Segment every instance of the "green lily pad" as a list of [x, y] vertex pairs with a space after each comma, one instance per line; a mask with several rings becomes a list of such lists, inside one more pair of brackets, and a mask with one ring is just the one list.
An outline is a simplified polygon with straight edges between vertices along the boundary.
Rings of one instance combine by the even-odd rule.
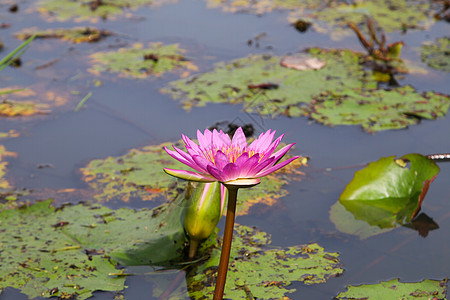
[[93, 27], [78, 27], [74, 28], [62, 28], [56, 29], [38, 30], [35, 28], [26, 29], [16, 34], [16, 37], [20, 39], [25, 40], [34, 35], [35, 35], [35, 38], [43, 38], [41, 39], [55, 38], [60, 39], [74, 43], [92, 42], [96, 42], [104, 38], [113, 34], [113, 33], [105, 30], [101, 30]]
[[3, 255], [0, 259], [0, 272], [4, 275], [0, 281], [0, 289], [8, 287], [18, 288], [31, 298], [40, 296], [44, 297], [73, 295], [81, 299], [89, 298], [94, 290], [115, 291], [124, 289], [124, 278], [109, 278], [108, 273], [116, 271], [114, 264], [108, 258], [98, 255], [89, 256], [84, 253], [79, 244], [63, 233], [56, 226], [63, 223], [54, 212], [54, 208], [49, 208], [50, 201], [45, 201], [22, 209], [3, 210], [0, 214], [0, 221], [2, 225], [2, 234], [0, 240]]
[[360, 125], [369, 132], [391, 129], [400, 129], [419, 122], [421, 118], [432, 119], [445, 116], [450, 106], [450, 96], [432, 92], [418, 93], [410, 86], [392, 88], [388, 90], [378, 89], [376, 80], [371, 71], [364, 68], [362, 64], [366, 59], [365, 55], [347, 50], [325, 50], [314, 48], [309, 50], [309, 55], [325, 62], [325, 66], [317, 70], [295, 70], [283, 67], [280, 63], [281, 57], [265, 55], [253, 55], [227, 63], [220, 63], [210, 72], [171, 82], [162, 91], [181, 101], [186, 109], [190, 109], [194, 106], [203, 106], [209, 103], [242, 103], [245, 111], [271, 116], [286, 115], [292, 117], [306, 116], [326, 125]]
[[179, 71], [182, 77], [188, 76], [191, 71], [196, 71], [197, 67], [183, 56], [184, 50], [180, 48], [177, 44], [163, 45], [160, 43], [152, 43], [145, 49], [142, 44], [137, 43], [131, 48], [122, 48], [115, 52], [99, 52], [91, 55], [91, 60], [93, 64], [89, 71], [99, 76], [100, 72], [108, 71], [114, 73], [119, 73], [120, 76], [140, 78], [144, 78], [148, 76], [159, 76], [170, 71]]
[[124, 289], [124, 277], [108, 275], [120, 273], [115, 267], [116, 262], [126, 265], [162, 265], [181, 258], [186, 239], [181, 221], [184, 209], [181, 204], [183, 195], [175, 200], [154, 209], [136, 211], [124, 208], [115, 211], [99, 205], [83, 205], [67, 206], [57, 209], [51, 207], [51, 200], [40, 202], [31, 206], [0, 211], [0, 221], [2, 234], [0, 238], [0, 246], [2, 253], [0, 260], [0, 274], [5, 275], [0, 278], [0, 290], [7, 287], [17, 288], [30, 297], [75, 297], [79, 299], [89, 298], [94, 291], [120, 291]]
[[410, 86], [405, 86], [388, 90], [372, 90], [365, 92], [361, 92], [353, 93], [349, 91], [345, 94], [335, 93], [323, 93], [319, 96], [309, 105], [303, 108], [304, 112], [311, 118], [325, 125], [333, 126], [336, 125], [361, 125], [365, 131], [370, 132], [392, 129], [401, 129], [419, 123], [421, 119], [436, 119], [446, 115], [450, 106], [450, 96], [431, 92], [419, 94]]
[[[97, 193], [95, 197], [98, 201], [121, 200], [126, 202], [132, 199], [151, 200], [159, 196], [170, 198], [177, 188], [185, 189], [185, 183], [179, 181], [163, 172], [163, 168], [187, 169], [186, 166], [168, 156], [162, 146], [170, 147], [172, 143], [165, 143], [160, 145], [147, 146], [140, 149], [134, 149], [122, 156], [94, 160], [81, 170], [84, 179]], [[279, 199], [288, 193], [282, 188], [291, 180], [299, 180], [303, 174], [298, 169], [303, 164], [299, 159], [264, 179], [261, 184], [254, 188], [239, 191], [238, 214], [242, 215], [247, 213], [252, 206], [259, 203], [271, 206]]]
[[416, 300], [421, 299], [425, 300], [432, 299], [446, 299], [447, 284], [447, 280], [437, 281], [439, 280], [429, 280], [427, 279], [420, 282], [405, 283], [399, 282], [399, 279], [395, 279], [388, 281], [375, 284], [371, 284], [355, 286], [349, 285], [346, 292], [342, 292], [337, 295], [336, 299], [364, 299], [373, 300], [396, 299], [409, 300], [407, 299]]
[[[418, 0], [413, 2], [405, 0], [391, 0], [389, 1], [377, 0], [371, 1], [362, 1], [349, 3], [345, 2], [330, 2], [324, 7], [324, 1], [320, 4], [323, 6], [314, 8], [311, 14], [300, 9], [292, 12], [289, 18], [292, 22], [306, 15], [321, 22], [314, 22], [313, 27], [320, 32], [333, 32], [333, 38], [338, 38], [342, 31], [347, 28], [348, 23], [351, 22], [358, 24], [364, 23], [367, 18], [373, 19], [376, 25], [386, 32], [403, 31], [407, 29], [414, 29], [426, 27], [433, 23], [433, 9], [428, 1], [424, 1]], [[347, 29], [346, 35], [351, 33]]]
[[322, 32], [330, 32], [334, 27], [334, 33], [332, 37], [336, 39], [336, 27], [338, 27], [338, 32], [347, 27], [348, 22], [353, 22], [357, 24], [361, 23], [367, 18], [372, 18], [385, 32], [391, 32], [408, 28], [415, 28], [426, 25], [433, 21], [433, 11], [437, 9], [431, 6], [428, 1], [417, 0], [412, 3], [405, 0], [396, 0], [386, 1], [380, 0], [351, 2], [339, 1], [287, 0], [289, 1], [277, 0], [206, 0], [209, 7], [220, 7], [227, 12], [243, 12], [259, 14], [267, 13], [276, 10], [288, 10], [290, 13], [288, 19], [292, 23], [299, 19], [306, 19], [313, 21], [313, 25], [316, 30]]
[[163, 147], [165, 146], [170, 147], [172, 143], [164, 143], [164, 144], [153, 146], [147, 146], [140, 149], [133, 149], [123, 156], [117, 157], [109, 157], [105, 159], [99, 159], [91, 161], [87, 166], [81, 169], [83, 175], [83, 179], [98, 193], [95, 197], [98, 201], [108, 201], [114, 199], [118, 199], [127, 202], [134, 197], [138, 197], [143, 200], [151, 200], [155, 197], [162, 195], [166, 195], [174, 189], [169, 187], [176, 186], [177, 180], [173, 177], [166, 174], [162, 168], [182, 168], [186, 166], [168, 156]]
[[[316, 244], [311, 244], [281, 248], [270, 245], [270, 235], [257, 229], [236, 224], [231, 251], [224, 298], [229, 299], [281, 299], [296, 290], [288, 286], [295, 281], [309, 285], [326, 282], [329, 278], [341, 275], [344, 271], [336, 253], [325, 252], [323, 248]], [[214, 234], [200, 246], [200, 256], [208, 258], [189, 270], [186, 277], [189, 299], [201, 299], [212, 298], [214, 291], [214, 284], [220, 257], [221, 240]], [[181, 293], [173, 293], [169, 299], [184, 299], [182, 292]]]
[[376, 88], [376, 82], [368, 77], [360, 63], [363, 58], [362, 54], [347, 50], [325, 50], [314, 48], [309, 50], [309, 55], [325, 62], [326, 66], [321, 69], [300, 71], [281, 66], [280, 57], [268, 55], [251, 55], [247, 57], [235, 60], [230, 63], [218, 63], [211, 72], [193, 76], [172, 82], [161, 91], [171, 94], [175, 99], [180, 99], [186, 109], [196, 106], [203, 106], [209, 103], [243, 103], [245, 111], [274, 116], [285, 115], [297, 117], [303, 114], [300, 108], [300, 104], [312, 102], [314, 96], [326, 91], [342, 92], [348, 89]]
[[118, 15], [123, 14], [124, 10], [136, 9], [144, 5], [159, 5], [172, 0], [110, 0], [106, 1], [96, 0], [87, 1], [79, 0], [43, 0], [37, 3], [37, 7], [38, 11], [47, 17], [51, 21], [55, 20], [60, 21], [66, 21], [73, 18], [76, 22], [87, 21], [97, 22], [101, 19], [113, 19]]
[[421, 58], [429, 67], [440, 70], [446, 72], [450, 72], [450, 38], [448, 37], [438, 38], [434, 43], [424, 43], [421, 48]]
[[430, 185], [439, 172], [439, 167], [431, 160], [419, 154], [408, 154], [396, 160], [395, 156], [384, 157], [377, 161], [371, 163], [365, 168], [356, 172], [352, 181], [348, 184], [335, 205], [330, 209], [330, 218], [338, 230], [364, 238], [387, 231], [409, 224], [419, 210]]

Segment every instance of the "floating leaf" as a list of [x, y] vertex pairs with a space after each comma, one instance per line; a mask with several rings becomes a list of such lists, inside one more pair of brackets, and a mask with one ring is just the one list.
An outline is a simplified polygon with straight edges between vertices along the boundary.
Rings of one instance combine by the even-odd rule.
[[163, 149], [163, 146], [171, 147], [171, 143], [166, 143], [159, 145], [142, 147], [144, 148], [131, 150], [126, 154], [119, 157], [111, 157], [91, 161], [86, 167], [82, 168], [83, 178], [98, 194], [95, 198], [100, 201], [107, 201], [118, 197], [121, 201], [129, 202], [130, 198], [137, 197], [143, 200], [150, 200], [157, 196], [167, 194], [171, 185], [176, 185], [176, 179], [162, 172], [164, 167], [175, 168], [183, 167], [183, 165], [177, 161], [170, 158]]
[[[39, 83], [35, 85], [25, 89], [15, 86], [7, 88], [0, 88], [0, 116], [28, 116], [38, 114], [46, 114], [50, 112], [48, 108], [61, 106], [67, 104], [68, 100], [70, 96], [68, 92], [57, 88], [50, 87], [46, 84]], [[6, 90], [18, 90], [11, 94], [3, 94], [1, 93]]]
[[391, 129], [400, 129], [419, 122], [421, 118], [432, 119], [445, 116], [450, 106], [450, 96], [432, 92], [418, 93], [410, 86], [399, 87], [386, 90], [377, 88], [377, 82], [369, 70], [365, 69], [362, 64], [371, 60], [360, 53], [356, 53], [349, 50], [324, 50], [315, 48], [309, 50], [308, 56], [326, 64], [320, 69], [298, 71], [281, 66], [279, 57], [266, 55], [252, 55], [245, 58], [235, 60], [230, 63], [218, 63], [213, 71], [172, 82], [161, 91], [171, 94], [175, 99], [180, 99], [186, 109], [196, 106], [203, 106], [207, 103], [242, 103], [246, 111], [271, 116], [286, 115], [291, 117], [306, 116], [326, 125], [360, 125], [369, 132]]
[[[169, 197], [175, 190], [177, 180], [163, 172], [163, 168], [179, 168], [183, 169], [184, 165], [175, 160], [170, 158], [164, 150], [163, 146], [171, 147], [171, 143], [165, 143], [160, 145], [150, 146], [132, 150], [128, 153], [119, 157], [111, 157], [91, 161], [86, 167], [82, 168], [83, 178], [98, 194], [94, 197], [100, 201], [108, 201], [114, 199], [125, 201], [135, 198], [142, 200], [151, 200], [158, 196]], [[299, 159], [277, 172], [270, 175], [257, 187], [240, 191], [240, 197], [238, 203], [238, 215], [246, 214], [252, 205], [259, 203], [270, 206], [288, 193], [282, 187], [287, 184], [289, 180], [298, 179], [304, 174], [297, 170], [303, 164]], [[178, 187], [184, 188], [186, 184], [182, 183]]]
[[8, 287], [18, 288], [32, 299], [39, 296], [51, 297], [51, 292], [57, 290], [52, 296], [60, 296], [69, 295], [78, 296], [78, 299], [85, 299], [91, 296], [93, 291], [98, 290], [112, 291], [124, 289], [124, 278], [109, 278], [108, 273], [116, 270], [113, 264], [106, 258], [99, 255], [88, 257], [76, 242], [56, 228], [57, 224], [62, 224], [63, 220], [58, 218], [53, 209], [49, 207], [50, 201], [45, 201], [26, 208], [0, 211], [0, 220], [3, 230], [0, 240], [2, 247], [2, 255], [0, 259], [0, 272], [2, 276], [0, 283], [0, 289]]
[[377, 161], [371, 163], [365, 168], [356, 172], [354, 177], [340, 196], [339, 202], [334, 205], [330, 212], [330, 217], [338, 229], [347, 233], [357, 235], [362, 239], [410, 223], [420, 209], [423, 200], [431, 183], [439, 171], [439, 167], [431, 160], [419, 154], [407, 154], [396, 160], [395, 156], [384, 157]]
[[125, 9], [136, 9], [144, 5], [160, 5], [166, 2], [174, 2], [174, 0], [110, 0], [106, 1], [96, 0], [87, 1], [79, 0], [43, 0], [38, 2], [38, 6], [37, 9], [51, 20], [65, 21], [73, 18], [76, 22], [87, 21], [97, 22], [101, 19], [113, 19], [117, 15], [122, 14]]
[[431, 92], [419, 94], [410, 86], [405, 86], [388, 90], [373, 90], [354, 93], [348, 90], [346, 94], [336, 93], [323, 93], [319, 96], [309, 105], [303, 108], [304, 112], [311, 118], [325, 125], [354, 125], [361, 124], [364, 130], [369, 132], [373, 132], [390, 129], [401, 129], [419, 123], [421, 119], [434, 119], [445, 116], [450, 106], [450, 96]]
[[0, 190], [11, 188], [11, 186], [10, 184], [4, 177], [6, 173], [6, 167], [8, 163], [3, 161], [5, 157], [9, 157], [7, 156], [13, 157], [17, 156], [17, 154], [13, 152], [8, 152], [3, 145], [0, 145]]
[[151, 210], [136, 211], [124, 208], [115, 211], [99, 205], [93, 206], [83, 204], [55, 209], [50, 206], [51, 200], [38, 203], [28, 207], [0, 211], [0, 222], [2, 230], [0, 241], [2, 252], [0, 259], [0, 290], [7, 287], [17, 288], [30, 297], [75, 297], [79, 299], [89, 298], [94, 291], [119, 291], [124, 289], [125, 277], [108, 275], [117, 273], [113, 259], [123, 264], [130, 265], [166, 264], [175, 259], [179, 259], [186, 239], [181, 221], [183, 195], [174, 201]]
[[[402, 0], [385, 1], [381, 0], [348, 2], [343, 1], [307, 0], [292, 0], [286, 1], [274, 0], [206, 0], [209, 7], [220, 7], [227, 12], [243, 12], [259, 14], [267, 13], [276, 10], [288, 10], [290, 13], [288, 18], [291, 23], [295, 23], [299, 19], [316, 20], [321, 22], [313, 22], [313, 25], [316, 30], [322, 32], [327, 32], [334, 28], [334, 33], [332, 37], [336, 38], [336, 26], [340, 32], [345, 28], [349, 22], [361, 23], [367, 18], [372, 18], [385, 32], [392, 32], [396, 30], [404, 30], [408, 28], [416, 28], [433, 22], [433, 11], [440, 9], [436, 7], [432, 7], [428, 1], [421, 0], [417, 0], [412, 3], [410, 1]], [[437, 3], [433, 6], [445, 5]]]
[[10, 138], [14, 138], [19, 136], [20, 135], [16, 130], [12, 129], [7, 132], [0, 132], [0, 139]]
[[78, 27], [74, 28], [69, 28], [49, 29], [40, 31], [35, 28], [25, 29], [15, 35], [20, 39], [26, 39], [34, 35], [35, 35], [35, 38], [40, 38], [45, 39], [52, 38], [56, 38], [72, 42], [73, 43], [96, 42], [104, 38], [113, 34], [113, 33], [105, 30], [101, 30], [93, 27]]
[[[309, 17], [321, 21], [313, 23], [316, 31], [323, 32], [333, 32], [332, 38], [339, 38], [340, 33], [346, 28], [349, 22], [357, 24], [363, 23], [367, 18], [371, 18], [384, 32], [404, 31], [408, 29], [416, 29], [421, 27], [425, 27], [434, 22], [433, 17], [433, 9], [428, 1], [420, 0], [416, 0], [412, 2], [407, 0], [394, 0], [390, 1], [376, 0], [370, 1], [360, 1], [351, 3], [343, 2], [328, 2], [329, 4], [324, 7], [324, 3], [322, 2], [322, 8], [313, 10]], [[293, 21], [306, 14], [302, 9], [298, 9], [291, 13], [289, 19]]]
[[399, 282], [399, 279], [395, 279], [388, 281], [375, 284], [367, 284], [356, 286], [349, 285], [346, 292], [339, 293], [335, 299], [343, 300], [346, 299], [364, 299], [373, 300], [396, 299], [411, 299], [417, 300], [421, 299], [425, 300], [432, 299], [446, 299], [447, 284], [447, 280], [437, 281], [439, 280], [429, 280], [427, 279], [420, 282], [405, 283]]
[[183, 71], [182, 76], [187, 76], [192, 71], [197, 70], [197, 67], [183, 56], [184, 50], [179, 48], [177, 44], [163, 45], [160, 43], [153, 43], [144, 49], [142, 44], [136, 44], [131, 48], [122, 48], [115, 52], [99, 52], [91, 55], [91, 60], [94, 65], [88, 70], [97, 75], [101, 72], [109, 71], [124, 76], [129, 77], [144, 78], [148, 76], [159, 76], [166, 72], [173, 71]]
[[450, 38], [448, 37], [438, 38], [434, 43], [424, 43], [421, 48], [421, 58], [429, 67], [440, 70], [446, 72], [450, 72]]
[[[316, 244], [311, 244], [282, 248], [270, 246], [270, 235], [257, 229], [236, 224], [234, 233], [224, 298], [231, 299], [280, 299], [296, 290], [288, 286], [295, 281], [308, 285], [326, 282], [329, 278], [341, 275], [343, 270], [337, 253], [326, 253], [323, 248]], [[208, 258], [189, 271], [186, 278], [189, 299], [203, 299], [212, 297], [214, 290], [214, 284], [220, 257], [220, 246], [221, 242], [214, 233], [210, 238], [203, 243], [199, 250], [201, 255]], [[182, 294], [172, 294], [170, 299], [184, 299]]]
[[[207, 103], [213, 102], [218, 103], [243, 103], [246, 111], [275, 116], [279, 115], [298, 116], [302, 115], [300, 104], [311, 102], [314, 96], [328, 90], [336, 92], [348, 89], [359, 89], [367, 87], [376, 87], [376, 81], [368, 81], [363, 68], [359, 62], [364, 58], [361, 54], [346, 50], [333, 50], [329, 51], [315, 48], [309, 50], [309, 55], [326, 63], [325, 67], [319, 70], [310, 70], [300, 71], [286, 68], [280, 65], [280, 57], [267, 55], [251, 55], [247, 57], [235, 60], [230, 63], [218, 63], [213, 71], [172, 82], [161, 91], [171, 94], [175, 99], [181, 99], [186, 109], [196, 106], [203, 106]], [[248, 88], [269, 83], [276, 84], [278, 88], [269, 89], [265, 88]]]
[[7, 117], [29, 116], [37, 114], [40, 114], [45, 113], [38, 108], [39, 106], [32, 102], [20, 102], [8, 100], [4, 100], [3, 102], [0, 102], [0, 116]]

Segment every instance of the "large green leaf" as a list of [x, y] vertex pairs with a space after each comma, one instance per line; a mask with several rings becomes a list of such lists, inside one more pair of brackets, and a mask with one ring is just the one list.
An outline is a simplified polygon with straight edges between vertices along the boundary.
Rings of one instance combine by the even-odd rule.
[[432, 92], [419, 93], [409, 86], [386, 89], [378, 88], [376, 78], [372, 71], [364, 68], [364, 64], [368, 59], [364, 54], [346, 50], [327, 50], [312, 48], [303, 56], [317, 59], [325, 64], [324, 68], [316, 69], [296, 70], [282, 66], [283, 58], [269, 55], [252, 55], [226, 63], [218, 63], [212, 71], [172, 82], [161, 91], [171, 94], [175, 99], [180, 99], [187, 110], [195, 106], [203, 106], [209, 103], [241, 103], [246, 111], [272, 117], [283, 115], [291, 117], [306, 116], [326, 125], [361, 125], [366, 131], [371, 132], [389, 129], [400, 129], [419, 123], [420, 119], [434, 119], [445, 116], [450, 106], [450, 96]]
[[[308, 285], [326, 282], [329, 278], [341, 275], [344, 271], [336, 253], [325, 252], [323, 248], [316, 244], [311, 244], [281, 248], [270, 245], [270, 235], [257, 229], [236, 224], [230, 257], [230, 261], [224, 298], [229, 299], [281, 299], [296, 290], [288, 286], [295, 281]], [[192, 267], [186, 277], [189, 299], [211, 299], [214, 292], [215, 280], [221, 252], [221, 240], [214, 234], [200, 246], [199, 254], [207, 259]], [[185, 295], [183, 291], [172, 294], [170, 299], [184, 299]]]
[[364, 92], [328, 93], [323, 93], [319, 96], [308, 106], [304, 110], [310, 118], [326, 125], [354, 125], [361, 124], [366, 131], [372, 132], [390, 129], [398, 129], [407, 127], [419, 123], [421, 119], [434, 119], [445, 116], [450, 106], [450, 98], [444, 95], [432, 92], [422, 94], [418, 93], [410, 86], [406, 86], [388, 90], [373, 90]]
[[399, 299], [404, 300], [424, 300], [433, 299], [437, 300], [446, 299], [447, 284], [447, 280], [437, 281], [439, 280], [424, 280], [420, 282], [412, 283], [405, 283], [399, 282], [399, 279], [394, 279], [389, 281], [372, 284], [355, 286], [349, 285], [347, 291], [339, 293], [335, 299], [343, 300], [347, 299], [362, 300], [364, 299], [371, 300]]
[[419, 154], [408, 154], [396, 160], [395, 156], [384, 157], [377, 161], [371, 163], [365, 168], [356, 172], [354, 177], [340, 196], [339, 202], [334, 205], [330, 212], [330, 217], [338, 229], [347, 233], [354, 234], [364, 238], [400, 226], [408, 224], [416, 215], [427, 192], [429, 186], [439, 171], [439, 167], [431, 160]]
[[[376, 87], [376, 82], [368, 80], [362, 67], [359, 62], [362, 58], [361, 54], [346, 50], [324, 50], [315, 48], [309, 50], [309, 55], [324, 61], [327, 65], [321, 69], [300, 71], [280, 66], [281, 57], [266, 55], [251, 55], [247, 57], [235, 60], [229, 63], [218, 63], [212, 71], [170, 83], [168, 87], [161, 90], [170, 94], [177, 99], [181, 99], [186, 109], [196, 106], [203, 106], [207, 103], [243, 103], [247, 111], [273, 116], [284, 114], [291, 116], [298, 116], [302, 114], [299, 108], [299, 104], [311, 102], [314, 95], [318, 95], [322, 92], [327, 90], [335, 92], [341, 92], [346, 89], [353, 89], [372, 88]], [[252, 84], [255, 86], [272, 83], [274, 88], [251, 88]]]
[[0, 290], [7, 287], [16, 287], [31, 298], [40, 296], [47, 297], [55, 296], [64, 297], [71, 295], [80, 299], [87, 299], [95, 290], [110, 291], [121, 291], [124, 287], [124, 277], [109, 276], [110, 273], [118, 273], [115, 267], [115, 261], [125, 265], [165, 265], [181, 257], [186, 239], [181, 221], [183, 210], [182, 206], [183, 196], [179, 196], [176, 200], [151, 210], [136, 211], [124, 208], [115, 211], [99, 205], [81, 205], [67, 206], [55, 210], [51, 205], [51, 200], [40, 202], [32, 206], [0, 211], [1, 234], [0, 239]]

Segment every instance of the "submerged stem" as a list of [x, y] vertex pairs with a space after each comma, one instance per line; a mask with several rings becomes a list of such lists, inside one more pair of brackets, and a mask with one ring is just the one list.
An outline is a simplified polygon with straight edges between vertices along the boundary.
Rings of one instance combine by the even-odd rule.
[[234, 225], [237, 197], [238, 187], [233, 187], [227, 186], [228, 192], [228, 206], [224, 233], [222, 246], [221, 255], [215, 289], [214, 296], [213, 300], [222, 300], [224, 291], [229, 261]]

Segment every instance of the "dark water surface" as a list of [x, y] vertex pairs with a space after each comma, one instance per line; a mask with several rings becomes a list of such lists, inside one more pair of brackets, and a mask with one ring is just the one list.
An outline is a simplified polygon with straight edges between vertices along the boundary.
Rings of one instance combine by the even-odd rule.
[[[420, 281], [424, 279], [442, 279], [449, 276], [450, 264], [450, 163], [440, 163], [441, 172], [433, 183], [421, 209], [436, 221], [440, 228], [422, 239], [414, 229], [402, 228], [364, 240], [338, 232], [329, 219], [329, 210], [359, 167], [347, 167], [374, 161], [382, 156], [401, 155], [414, 152], [427, 154], [450, 151], [450, 118], [422, 122], [405, 130], [380, 132], [370, 136], [356, 126], [326, 127], [303, 118], [280, 117], [271, 119], [245, 113], [240, 105], [212, 104], [187, 112], [168, 96], [160, 93], [159, 89], [177, 76], [170, 75], [157, 79], [124, 79], [111, 75], [101, 78], [104, 85], [93, 89], [90, 76], [86, 75], [86, 57], [93, 52], [108, 50], [108, 46], [153, 41], [176, 42], [188, 50], [187, 56], [198, 64], [200, 72], [211, 70], [213, 63], [245, 56], [251, 53], [273, 53], [279, 55], [296, 52], [308, 47], [344, 47], [362, 51], [354, 35], [336, 42], [326, 35], [311, 31], [305, 34], [298, 33], [286, 20], [286, 13], [274, 12], [262, 16], [223, 13], [220, 9], [207, 9], [204, 1], [185, 0], [153, 9], [145, 6], [137, 11], [133, 20], [119, 18], [115, 21], [101, 21], [94, 26], [120, 33], [96, 44], [71, 45], [57, 40], [35, 40], [23, 57], [24, 65], [21, 69], [8, 69], [0, 73], [0, 87], [10, 86], [11, 81], [18, 85], [32, 85], [41, 80], [49, 82], [53, 85], [83, 92], [78, 99], [63, 107], [53, 109], [50, 115], [22, 120], [0, 119], [0, 132], [15, 128], [22, 133], [21, 137], [2, 141], [7, 150], [18, 153], [18, 158], [8, 159], [8, 176], [16, 187], [61, 189], [86, 187], [80, 178], [79, 169], [92, 159], [122, 155], [129, 149], [145, 145], [178, 140], [182, 132], [193, 137], [197, 128], [206, 128], [221, 120], [234, 120], [255, 124], [258, 132], [272, 128], [286, 133], [285, 142], [298, 142], [293, 153], [311, 157], [309, 167], [303, 169], [307, 176], [300, 182], [293, 182], [287, 186], [289, 193], [275, 208], [254, 207], [248, 216], [238, 217], [237, 222], [244, 225], [256, 226], [272, 235], [274, 245], [287, 246], [316, 242], [331, 252], [338, 251], [345, 270], [343, 276], [331, 279], [325, 284], [307, 286], [295, 283], [298, 292], [289, 297], [296, 299], [330, 299], [350, 284], [373, 283], [399, 277], [402, 281]], [[8, 4], [0, 0], [0, 22], [11, 23], [11, 28], [0, 30], [0, 39], [6, 46], [1, 57], [20, 43], [13, 37], [13, 33], [36, 25], [40, 29], [86, 25], [91, 23], [48, 23], [36, 13], [28, 14], [24, 12], [34, 1], [19, 1], [21, 10], [16, 14], [7, 13]], [[388, 41], [402, 40], [407, 44], [401, 57], [414, 61], [422, 67], [427, 68], [420, 60], [419, 47], [424, 40], [431, 40], [448, 34], [449, 23], [438, 22], [429, 30], [387, 35]], [[427, 75], [406, 75], [399, 84], [410, 84], [420, 91], [432, 90], [450, 94], [450, 77], [444, 72], [432, 71]], [[162, 278], [157, 276], [127, 277], [125, 299], [151, 299], [153, 284]], [[74, 112], [74, 108], [84, 95], [92, 89], [93, 95], [79, 112]], [[16, 290], [8, 289], [0, 296], [0, 300], [21, 299]], [[260, 48], [248, 46], [247, 41], [264, 32], [268, 34], [260, 42]], [[36, 71], [32, 68], [56, 58], [59, 62], [51, 68]], [[154, 204], [137, 202], [108, 204], [115, 207], [126, 205], [136, 208]], [[93, 299], [111, 299], [111, 294], [98, 292]], [[37, 164], [52, 164], [53, 168], [36, 169]], [[14, 79], [6, 81], [3, 76]]]

